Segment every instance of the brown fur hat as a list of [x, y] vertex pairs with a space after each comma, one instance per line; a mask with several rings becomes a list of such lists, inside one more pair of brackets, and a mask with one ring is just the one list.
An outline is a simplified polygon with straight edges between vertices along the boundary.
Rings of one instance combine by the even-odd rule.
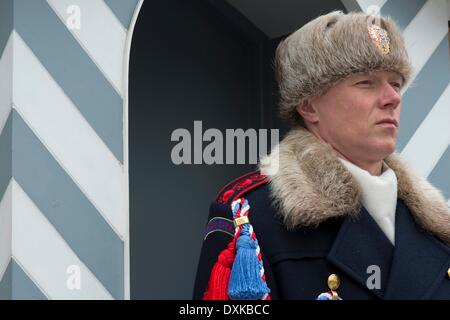
[[[280, 94], [280, 117], [292, 124], [303, 124], [301, 117], [297, 113], [296, 108], [301, 102], [315, 96], [319, 96], [328, 88], [340, 80], [357, 73], [385, 70], [397, 72], [403, 77], [405, 85], [410, 79], [411, 67], [402, 34], [392, 19], [380, 16], [376, 17], [368, 15], [362, 12], [353, 12], [345, 14], [341, 11], [334, 11], [311, 21], [289, 36], [280, 43], [275, 53], [275, 65]], [[382, 51], [371, 38], [368, 29], [374, 25], [378, 26], [385, 30], [389, 39], [389, 48], [388, 53]]]

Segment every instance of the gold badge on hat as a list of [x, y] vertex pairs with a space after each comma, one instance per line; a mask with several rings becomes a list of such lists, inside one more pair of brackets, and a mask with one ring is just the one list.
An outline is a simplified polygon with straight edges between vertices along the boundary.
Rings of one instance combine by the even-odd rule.
[[372, 25], [368, 27], [368, 32], [373, 42], [382, 53], [386, 55], [390, 52], [390, 39], [386, 30], [376, 25]]

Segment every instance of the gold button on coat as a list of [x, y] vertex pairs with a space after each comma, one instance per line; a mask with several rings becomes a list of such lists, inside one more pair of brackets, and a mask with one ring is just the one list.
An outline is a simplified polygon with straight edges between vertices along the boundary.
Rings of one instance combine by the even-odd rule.
[[331, 274], [328, 278], [328, 286], [330, 289], [330, 290], [334, 291], [338, 289], [340, 285], [340, 281], [339, 277], [335, 274]]
[[447, 274], [450, 279], [450, 267], [447, 271]]

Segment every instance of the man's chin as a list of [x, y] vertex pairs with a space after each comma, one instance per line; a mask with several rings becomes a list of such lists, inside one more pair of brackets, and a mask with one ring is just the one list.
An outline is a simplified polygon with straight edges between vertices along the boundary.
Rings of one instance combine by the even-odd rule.
[[396, 151], [396, 144], [391, 144], [393, 145], [386, 146], [381, 152], [385, 155], [384, 158], [388, 157], [390, 155]]
[[386, 141], [386, 140], [381, 143], [378, 143], [374, 148], [379, 156], [380, 159], [383, 159], [387, 157], [396, 151], [396, 141], [394, 140], [390, 141]]

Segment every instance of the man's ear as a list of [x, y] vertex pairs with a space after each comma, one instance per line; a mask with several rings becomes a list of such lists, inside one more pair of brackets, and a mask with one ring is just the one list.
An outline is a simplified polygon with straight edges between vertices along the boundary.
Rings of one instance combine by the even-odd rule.
[[319, 120], [318, 114], [316, 110], [316, 107], [312, 105], [312, 103], [308, 100], [303, 100], [296, 108], [296, 110], [304, 120], [306, 122], [313, 123], [317, 123]]

